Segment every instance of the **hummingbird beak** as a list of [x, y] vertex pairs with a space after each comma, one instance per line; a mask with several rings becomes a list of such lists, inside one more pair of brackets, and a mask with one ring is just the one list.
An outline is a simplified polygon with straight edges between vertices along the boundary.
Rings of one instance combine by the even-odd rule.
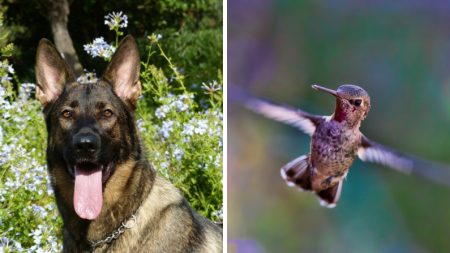
[[337, 93], [336, 91], [323, 87], [316, 85], [312, 85], [312, 88], [317, 90], [321, 90], [329, 93], [335, 96], [336, 97], [340, 97]]

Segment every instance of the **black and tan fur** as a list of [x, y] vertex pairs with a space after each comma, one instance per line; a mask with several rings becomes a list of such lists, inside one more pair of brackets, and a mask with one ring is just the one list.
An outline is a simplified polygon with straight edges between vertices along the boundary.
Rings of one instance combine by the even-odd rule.
[[[48, 168], [58, 207], [64, 221], [63, 234], [63, 252], [222, 252], [222, 229], [192, 209], [178, 189], [155, 172], [148, 160], [135, 123], [134, 113], [138, 97], [141, 93], [139, 78], [140, 65], [138, 52], [136, 44], [131, 36], [127, 36], [120, 44], [101, 80], [94, 84], [81, 84], [76, 81], [63, 59], [52, 44], [46, 39], [41, 40], [37, 51], [36, 70], [37, 81], [36, 96], [42, 104], [48, 133], [48, 141], [47, 154]], [[102, 182], [103, 202], [100, 214], [93, 220], [81, 219], [74, 210], [74, 179], [72, 167], [81, 162], [89, 162], [99, 164], [112, 164], [109, 173], [109, 178]], [[124, 219], [128, 217], [137, 210], [142, 203], [135, 228], [127, 229], [118, 239], [99, 247], [93, 248], [88, 244], [88, 240], [95, 241], [103, 240], [119, 227]], [[99, 144], [95, 152], [84, 155], [74, 152], [75, 147], [72, 141], [81, 134], [93, 135]], [[111, 110], [112, 116], [106, 117], [105, 110]], [[134, 221], [128, 221], [127, 226], [131, 225]]]

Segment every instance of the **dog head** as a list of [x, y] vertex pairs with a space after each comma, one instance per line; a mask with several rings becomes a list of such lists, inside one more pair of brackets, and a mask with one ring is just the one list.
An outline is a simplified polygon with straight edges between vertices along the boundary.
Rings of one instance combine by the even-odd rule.
[[122, 41], [116, 51], [102, 78], [96, 83], [83, 84], [76, 81], [64, 60], [50, 41], [42, 39], [39, 44], [37, 52], [36, 69], [37, 84], [36, 89], [36, 97], [42, 103], [48, 134], [47, 158], [50, 172], [54, 177], [55, 170], [63, 170], [70, 179], [74, 189], [73, 200], [75, 210], [80, 217], [86, 219], [95, 219], [101, 211], [102, 199], [102, 190], [104, 185], [113, 174], [116, 164], [124, 163], [132, 157], [137, 157], [140, 152], [137, 137], [134, 115], [138, 98], [141, 94], [141, 86], [139, 80], [140, 68], [139, 53], [134, 39], [130, 36], [126, 36]]

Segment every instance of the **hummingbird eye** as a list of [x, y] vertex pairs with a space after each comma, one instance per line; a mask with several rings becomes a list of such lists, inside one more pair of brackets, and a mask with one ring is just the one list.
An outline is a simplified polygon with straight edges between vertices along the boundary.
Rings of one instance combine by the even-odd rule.
[[360, 106], [362, 102], [362, 100], [361, 99], [357, 99], [357, 101], [356, 99], [354, 103], [355, 105], [356, 106]]

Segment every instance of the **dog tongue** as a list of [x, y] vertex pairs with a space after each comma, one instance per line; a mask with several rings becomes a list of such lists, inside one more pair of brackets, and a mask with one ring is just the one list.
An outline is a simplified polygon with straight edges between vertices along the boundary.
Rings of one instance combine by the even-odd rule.
[[76, 212], [81, 218], [91, 220], [95, 219], [99, 214], [101, 210], [102, 206], [102, 167], [91, 163], [81, 163], [76, 166], [75, 171], [75, 179], [74, 202], [74, 207]]

